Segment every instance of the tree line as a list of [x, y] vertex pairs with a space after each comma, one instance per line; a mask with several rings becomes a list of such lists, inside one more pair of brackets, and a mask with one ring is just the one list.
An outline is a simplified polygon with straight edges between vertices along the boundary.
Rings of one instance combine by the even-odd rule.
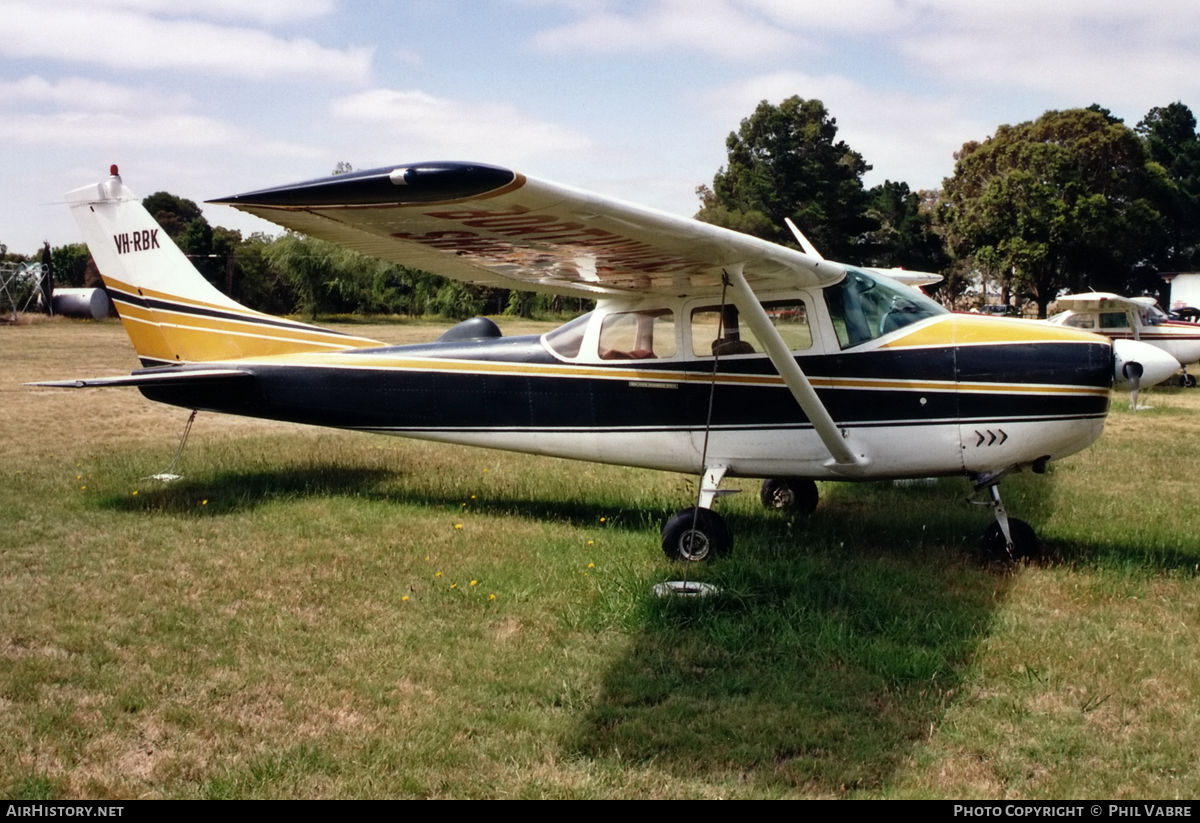
[[[821, 101], [794, 96], [777, 105], [764, 101], [726, 138], [727, 160], [708, 185], [698, 186], [699, 219], [788, 246], [799, 247], [783, 220], [790, 217], [825, 257], [856, 265], [941, 272], [946, 280], [931, 291], [946, 304], [962, 309], [980, 301], [979, 286], [991, 287], [1004, 303], [1036, 305], [1040, 317], [1059, 292], [1099, 290], [1166, 297], [1161, 273], [1200, 269], [1200, 143], [1195, 115], [1181, 102], [1154, 108], [1132, 128], [1101, 106], [1046, 112], [1036, 120], [998, 127], [992, 136], [964, 144], [954, 156], [954, 170], [938, 190], [912, 191], [906, 182], [888, 180], [868, 190], [862, 178], [873, 166], [837, 136], [838, 126]], [[243, 304], [267, 313], [440, 315], [455, 319], [481, 314], [547, 315], [584, 310], [587, 302], [514, 290], [481, 288], [372, 258], [293, 232], [274, 237], [211, 226], [195, 202], [162, 191], [145, 198], [144, 205], [210, 282]], [[53, 271], [58, 285], [99, 285], [99, 278], [84, 246], [76, 244], [53, 249]], [[352, 170], [342, 161], [334, 174]]]
[[992, 137], [964, 144], [955, 155], [955, 169], [938, 190], [913, 192], [906, 183], [889, 181], [866, 190], [861, 179], [872, 166], [837, 136], [837, 125], [820, 101], [792, 97], [776, 107], [764, 100], [727, 140], [727, 162], [708, 185], [696, 189], [702, 203], [696, 218], [798, 248], [783, 220], [790, 217], [824, 256], [855, 265], [904, 268], [943, 273], [947, 279], [933, 290], [944, 302], [961, 307], [975, 283], [992, 281], [1006, 303], [1034, 303], [1041, 318], [1059, 292], [1100, 290], [1165, 297], [1161, 273], [1195, 271], [1200, 260], [1200, 142], [1193, 113], [1181, 102], [1154, 108], [1132, 129], [1101, 106], [1046, 112], [1035, 121], [998, 127]]

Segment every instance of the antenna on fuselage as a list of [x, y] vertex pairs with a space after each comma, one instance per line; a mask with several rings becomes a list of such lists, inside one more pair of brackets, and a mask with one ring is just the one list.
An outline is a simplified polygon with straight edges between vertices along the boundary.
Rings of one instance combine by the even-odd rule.
[[797, 241], [801, 246], [805, 253], [815, 258], [823, 260], [823, 256], [819, 253], [815, 247], [799, 229], [790, 218], [785, 217], [784, 221]]

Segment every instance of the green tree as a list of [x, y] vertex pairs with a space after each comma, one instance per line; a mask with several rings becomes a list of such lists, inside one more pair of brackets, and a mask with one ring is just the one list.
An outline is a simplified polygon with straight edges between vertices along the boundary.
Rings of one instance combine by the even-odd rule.
[[878, 227], [867, 232], [858, 238], [856, 249], [858, 260], [861, 264], [880, 267], [895, 267], [928, 272], [940, 272], [950, 261], [942, 240], [935, 230], [933, 206], [939, 193], [912, 192], [905, 182], [886, 182], [867, 191], [865, 215], [877, 223]]
[[85, 244], [69, 244], [53, 249], [51, 255], [51, 264], [54, 282], [57, 287], [70, 287], [79, 288], [84, 286], [86, 273], [91, 256]]
[[1197, 121], [1190, 109], [1180, 101], [1164, 107], [1154, 107], [1137, 125], [1136, 130], [1144, 139], [1149, 156], [1162, 170], [1161, 186], [1156, 202], [1165, 219], [1166, 241], [1159, 259], [1160, 269], [1167, 271], [1195, 271], [1200, 264], [1200, 140], [1196, 131]]
[[207, 224], [198, 205], [193, 201], [162, 191], [143, 198], [143, 205], [170, 237], [178, 243], [180, 237], [194, 220], [200, 220]]
[[340, 268], [338, 258], [344, 250], [330, 243], [289, 232], [276, 240], [265, 251], [266, 257], [273, 270], [288, 281], [296, 298], [295, 310], [314, 320], [319, 313], [327, 313], [333, 309], [330, 290], [336, 279]]
[[820, 100], [792, 97], [775, 106], [764, 100], [727, 140], [727, 164], [716, 173], [711, 190], [706, 185], [696, 189], [702, 204], [696, 218], [792, 247], [796, 243], [783, 221], [790, 217], [824, 256], [854, 262], [855, 238], [876, 226], [866, 214], [866, 199], [861, 176], [871, 168], [859, 154], [837, 139], [837, 125]]
[[1154, 184], [1144, 144], [1131, 129], [1097, 108], [1047, 112], [1036, 121], [998, 127], [995, 135], [982, 142], [968, 142], [956, 156], [955, 175], [945, 181], [940, 218], [959, 257], [970, 256], [1011, 275], [1016, 288], [1036, 301], [1041, 317], [1062, 288], [1139, 291], [1156, 243], [1161, 239], [1162, 219], [1152, 202]]

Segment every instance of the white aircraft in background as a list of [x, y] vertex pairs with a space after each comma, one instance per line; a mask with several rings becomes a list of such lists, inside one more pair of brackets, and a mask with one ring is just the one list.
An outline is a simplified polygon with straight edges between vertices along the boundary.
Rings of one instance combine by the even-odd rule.
[[[1200, 363], [1200, 325], [1172, 319], [1159, 308], [1152, 297], [1123, 297], [1115, 294], [1098, 292], [1059, 297], [1056, 302], [1063, 311], [1047, 319], [1047, 323], [1095, 332], [1115, 340], [1135, 340], [1148, 343], [1160, 349], [1176, 361], [1175, 371], [1182, 369], [1181, 383], [1185, 387], [1196, 387], [1196, 377], [1187, 373], [1188, 366]], [[1154, 385], [1143, 378], [1141, 384], [1145, 386]]]
[[109, 179], [66, 195], [144, 368], [127, 376], [49, 383], [60, 386], [136, 386], [150, 399], [182, 407], [694, 474], [702, 478], [696, 504], [671, 517], [663, 529], [663, 549], [672, 559], [703, 560], [732, 550], [732, 534], [713, 506], [725, 477], [764, 477], [763, 499], [770, 507], [812, 509], [817, 501], [816, 480], [869, 480], [964, 475], [990, 494], [996, 520], [984, 538], [991, 551], [1013, 557], [1036, 552], [1037, 538], [1029, 525], [1007, 516], [996, 485], [1008, 472], [1044, 465], [1086, 447], [1101, 434], [1115, 376], [1135, 368], [1159, 380], [1153, 346], [1040, 323], [955, 314], [889, 277], [686, 218], [677, 217], [482, 164], [431, 161], [350, 173], [217, 200], [300, 232], [382, 258], [484, 286], [537, 290], [597, 300], [596, 309], [544, 335], [507, 338], [486, 318], [465, 321], [429, 344], [392, 346], [248, 310], [207, 283], [124, 185], [113, 166]]

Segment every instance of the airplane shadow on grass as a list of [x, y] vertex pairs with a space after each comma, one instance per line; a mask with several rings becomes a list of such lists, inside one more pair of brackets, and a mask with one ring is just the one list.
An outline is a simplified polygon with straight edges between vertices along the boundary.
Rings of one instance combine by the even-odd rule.
[[594, 526], [600, 512], [606, 513], [613, 529], [641, 529], [649, 522], [665, 519], [671, 512], [666, 509], [623, 508], [584, 499], [563, 501], [520, 496], [519, 492], [475, 496], [462, 484], [462, 490], [419, 486], [396, 488], [396, 472], [389, 469], [324, 465], [246, 471], [228, 470], [209, 473], [198, 472], [166, 485], [155, 480], [154, 487], [140, 489], [138, 495], [108, 495], [98, 504], [103, 508], [151, 514], [197, 514], [199, 501], [204, 500], [203, 514], [207, 516], [239, 514], [274, 502], [295, 499], [343, 497], [384, 501], [407, 505], [458, 508], [468, 499], [473, 513], [557, 521], [579, 526]]
[[[876, 490], [884, 505], [870, 505], [867, 490], [834, 496], [812, 519], [793, 523], [770, 517], [734, 523], [738, 536], [737, 554], [697, 576], [721, 589], [718, 596], [690, 599], [645, 598], [643, 626], [625, 655], [610, 667], [590, 708], [586, 710], [563, 746], [580, 756], [629, 763], [650, 763], [681, 776], [714, 778], [755, 785], [756, 791], [832, 795], [879, 789], [939, 723], [945, 708], [959, 698], [966, 668], [1007, 595], [1012, 578], [1006, 573], [988, 573], [972, 553], [982, 517], [965, 506], [930, 508], [929, 502], [945, 498], [945, 489], [899, 490], [879, 485]], [[889, 508], [908, 499], [907, 511]]]
[[[574, 756], [623, 763], [651, 763], [679, 775], [751, 782], [762, 790], [837, 795], [883, 788], [962, 693], [965, 672], [1008, 593], [1013, 578], [1008, 569], [984, 566], [976, 551], [979, 534], [991, 520], [989, 509], [965, 505], [966, 482], [944, 479], [929, 487], [884, 484], [826, 486], [823, 506], [812, 517], [791, 519], [745, 507], [731, 509], [729, 521], [737, 537], [734, 557], [687, 573], [721, 588], [719, 597], [657, 600], [645, 585], [639, 626], [627, 651], [609, 666], [592, 698], [560, 745]], [[198, 497], [209, 499], [206, 515], [234, 514], [274, 500], [317, 497], [353, 497], [415, 505], [460, 507], [467, 484], [422, 480], [415, 471], [399, 475], [391, 469], [318, 464], [253, 471], [219, 471], [129, 497], [107, 498], [109, 508], [150, 513], [195, 512]], [[587, 499], [522, 498], [520, 486], [472, 501], [475, 512], [594, 526], [599, 511], [614, 513], [612, 528], [644, 530], [670, 513], [650, 505], [614, 511], [610, 505]], [[1006, 487], [1006, 503], [1036, 525], [1054, 508], [1053, 483], [1017, 479]], [[1125, 547], [1058, 546], [1059, 562], [1075, 562], [1090, 551], [1121, 552]], [[1151, 564], [1185, 559], [1144, 557]]]

